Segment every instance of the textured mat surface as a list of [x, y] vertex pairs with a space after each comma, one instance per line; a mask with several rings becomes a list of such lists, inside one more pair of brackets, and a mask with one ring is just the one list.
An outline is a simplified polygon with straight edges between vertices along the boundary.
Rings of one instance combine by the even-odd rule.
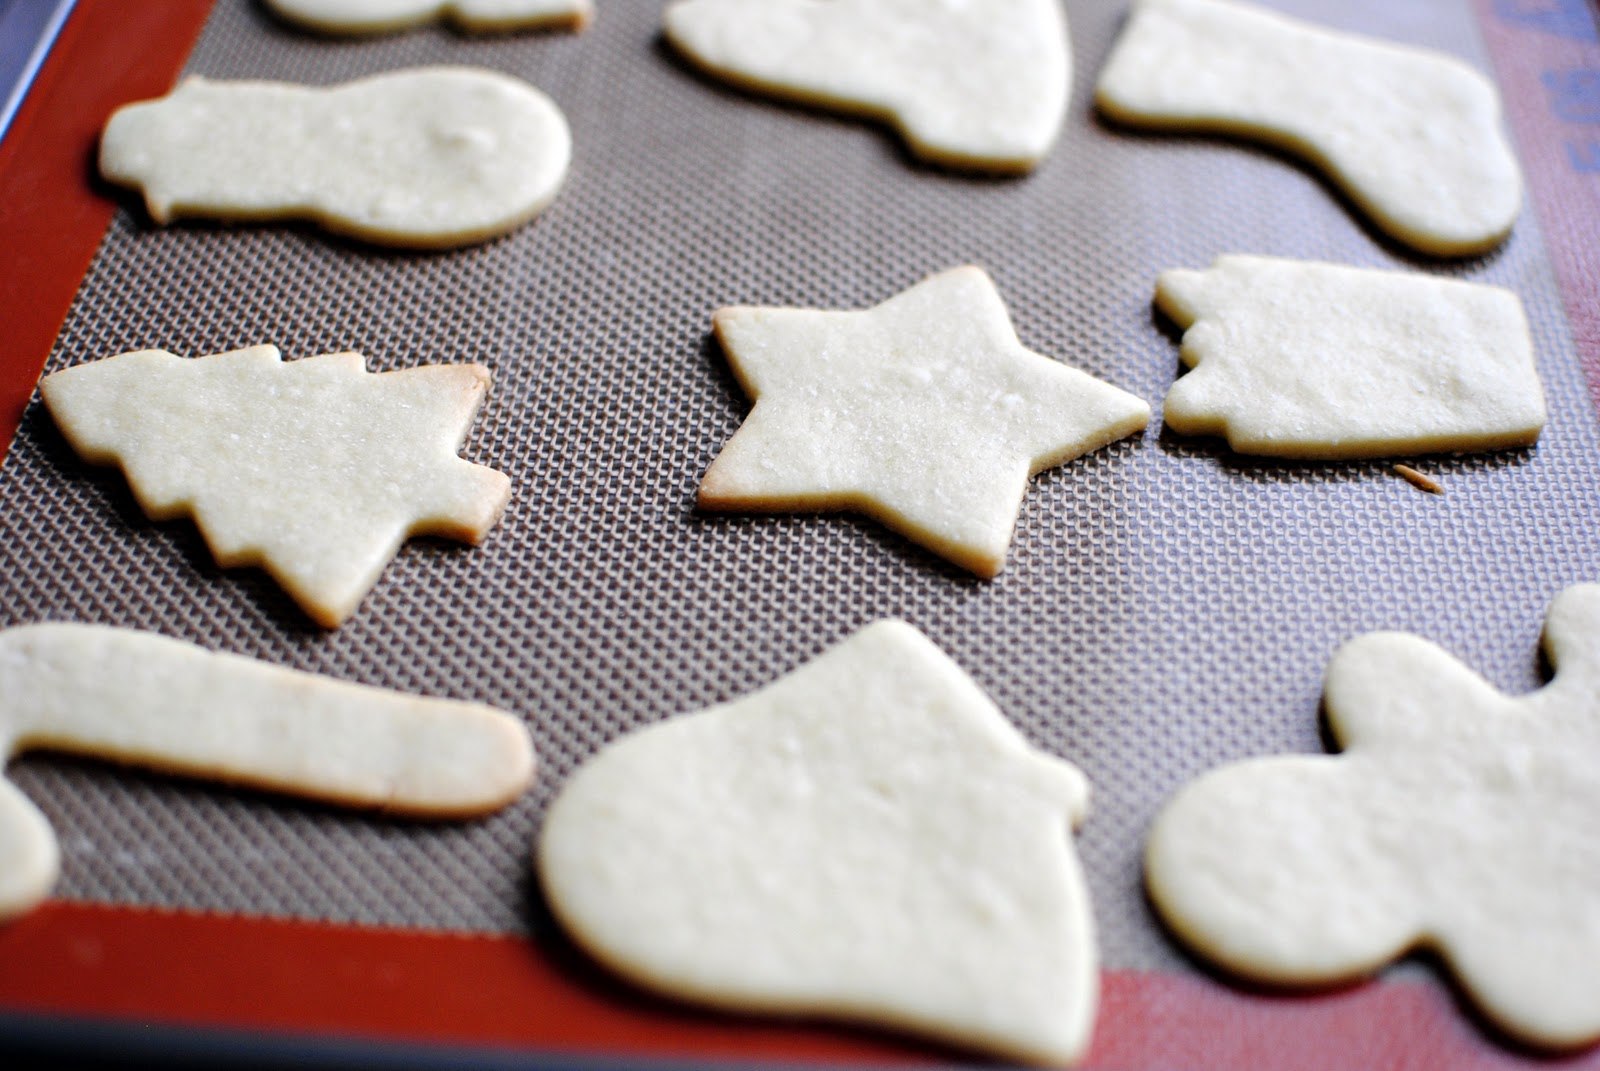
[[[1321, 667], [1343, 639], [1373, 628], [1411, 629], [1442, 643], [1504, 688], [1523, 690], [1541, 680], [1536, 643], [1545, 604], [1567, 583], [1600, 578], [1600, 466], [1595, 423], [1532, 215], [1495, 256], [1450, 265], [1415, 260], [1374, 236], [1316, 176], [1275, 154], [1228, 142], [1120, 133], [1093, 118], [1090, 90], [1122, 19], [1120, 2], [1073, 2], [1075, 99], [1056, 153], [1029, 179], [988, 182], [917, 166], [883, 129], [728, 92], [687, 71], [657, 40], [658, 4], [612, 0], [589, 32], [472, 39], [439, 28], [354, 44], [297, 35], [241, 0], [222, 0], [189, 65], [195, 74], [326, 83], [423, 63], [480, 64], [521, 76], [555, 97], [573, 124], [576, 156], [565, 192], [535, 224], [488, 246], [435, 256], [373, 251], [300, 227], [153, 227], [127, 195], [50, 359], [53, 368], [153, 345], [190, 356], [271, 341], [292, 357], [355, 347], [378, 369], [473, 359], [493, 368], [496, 384], [465, 455], [510, 473], [516, 490], [506, 520], [477, 551], [424, 540], [407, 545], [353, 621], [331, 635], [311, 627], [264, 575], [216, 569], [192, 525], [145, 521], [118, 475], [80, 464], [36, 403], [0, 473], [0, 626], [55, 618], [135, 626], [362, 682], [492, 702], [528, 717], [544, 763], [539, 788], [500, 817], [463, 826], [394, 823], [57, 758], [25, 758], [11, 772], [57, 827], [65, 850], [61, 897], [472, 931], [517, 932], [542, 926], [526, 861], [543, 807], [573, 766], [619, 732], [752, 690], [877, 617], [910, 619], [964, 666], [1034, 742], [1081, 765], [1095, 785], [1094, 814], [1079, 838], [1108, 967], [1185, 967], [1141, 899], [1138, 862], [1143, 830], [1164, 797], [1198, 772], [1246, 754], [1317, 750]], [[1427, 271], [1512, 286], [1526, 302], [1552, 413], [1536, 450], [1416, 462], [1448, 487], [1443, 498], [1420, 494], [1379, 463], [1287, 465], [1235, 458], [1219, 445], [1150, 432], [1035, 479], [1004, 575], [977, 582], [871, 523], [846, 517], [703, 517], [692, 510], [695, 483], [747, 408], [708, 335], [711, 310], [734, 302], [864, 307], [941, 268], [972, 261], [992, 271], [1024, 343], [1158, 403], [1178, 370], [1175, 335], [1150, 309], [1155, 273], [1243, 251]], [[1276, 6], [1342, 26], [1442, 48], [1486, 67], [1470, 10], [1452, 1], [1296, 3]]]

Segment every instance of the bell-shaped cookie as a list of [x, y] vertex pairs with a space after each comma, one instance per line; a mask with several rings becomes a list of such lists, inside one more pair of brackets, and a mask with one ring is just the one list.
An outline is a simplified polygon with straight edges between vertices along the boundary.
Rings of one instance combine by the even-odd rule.
[[728, 1009], [826, 1017], [891, 1027], [1010, 1058], [1048, 1064], [1071, 1062], [1086, 1049], [1097, 998], [1096, 954], [1088, 899], [1068, 832], [1086, 816], [1088, 785], [1075, 767], [1031, 748], [959, 668], [908, 624], [887, 621], [869, 627], [792, 674], [744, 699], [643, 729], [610, 745], [571, 778], [549, 811], [538, 852], [542, 883], [555, 914], [583, 947], [626, 978], [664, 994]]

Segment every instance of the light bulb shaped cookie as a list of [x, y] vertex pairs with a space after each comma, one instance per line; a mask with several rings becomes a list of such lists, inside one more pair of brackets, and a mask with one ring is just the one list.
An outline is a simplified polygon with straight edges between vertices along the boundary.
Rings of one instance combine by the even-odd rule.
[[560, 111], [545, 95], [519, 79], [481, 68], [433, 67], [387, 73], [330, 88], [253, 81], [221, 82], [191, 76], [165, 98], [120, 107], [108, 121], [100, 144], [100, 171], [108, 181], [142, 189], [150, 216], [160, 225], [182, 216], [240, 220], [305, 219], [331, 231], [384, 245], [442, 249], [476, 242], [514, 230], [550, 203], [561, 186], [571, 154], [570, 132]]
[[1179, 433], [1225, 435], [1231, 448], [1242, 453], [1294, 458], [1343, 459], [1444, 451], [1480, 451], [1532, 445], [1544, 427], [1546, 410], [1525, 314], [1517, 295], [1502, 288], [1424, 275], [1261, 257], [1223, 256], [1205, 271], [1173, 270], [1160, 275], [1156, 289], [1157, 306], [1185, 330], [1180, 357], [1193, 369], [1176, 381], [1165, 399], [1164, 421]]
[[1089, 902], [1068, 832], [1086, 817], [1089, 786], [1074, 766], [1032, 749], [958, 667], [911, 626], [896, 621], [871, 625], [795, 672], [743, 699], [638, 731], [610, 745], [575, 774], [551, 806], [538, 849], [540, 875], [553, 911], [582, 947], [631, 981], [672, 996], [733, 1010], [820, 1016], [891, 1027], [1021, 1060], [1060, 1064], [1078, 1058], [1087, 1045], [1097, 994], [1096, 956]]
[[1420, 946], [1437, 950], [1476, 1006], [1507, 1034], [1539, 1046], [1568, 1047], [1600, 1040], [1600, 840], [1594, 836], [1600, 789], [1600, 584], [1566, 589], [1549, 608], [1544, 645], [1557, 674], [1546, 688], [1525, 696], [1506, 696], [1432, 643], [1407, 634], [1377, 633], [1355, 638], [1338, 651], [1327, 670], [1324, 707], [1341, 755], [1263, 758], [1215, 770], [1181, 790], [1157, 817], [1146, 845], [1146, 877], [1152, 900], [1171, 929], [1202, 956], [1242, 976], [1266, 982], [1315, 985], [1358, 978]]
[[149, 349], [69, 368], [46, 377], [39, 387], [46, 406], [74, 449], [89, 462], [119, 465], [147, 515], [158, 520], [192, 515], [220, 566], [261, 565], [321, 626], [336, 627], [349, 617], [408, 536], [429, 534], [479, 543], [502, 514], [510, 494], [507, 476], [455, 456], [489, 385], [489, 373], [479, 365], [440, 365], [369, 375], [359, 353], [331, 354], [283, 363], [275, 346], [264, 345], [192, 360]]
[[1059, 132], [1070, 89], [1070, 55], [1065, 17], [1057, 0], [827, 0], [678, 0], [664, 12], [666, 38], [690, 61], [718, 78], [775, 96], [889, 121], [900, 131], [915, 154], [931, 162], [980, 170], [1028, 171], [1047, 155]]
[[266, 0], [267, 5], [277, 14], [294, 23], [325, 33], [345, 35], [379, 34], [397, 31], [440, 18], [470, 32], [496, 32], [532, 28], [561, 28], [582, 29], [593, 16], [593, 0]]
[[1260, 140], [1297, 155], [1325, 172], [1386, 234], [1425, 253], [1447, 256], [1481, 253], [1499, 244], [1510, 231], [1523, 203], [1520, 170], [1502, 129], [1499, 96], [1491, 81], [1465, 63], [1442, 54], [1328, 30], [1234, 0], [1138, 0], [1096, 88], [1099, 110], [1120, 122], [1148, 128], [1233, 134]]
[[[67, 752], [398, 815], [466, 818], [499, 809], [520, 795], [534, 776], [534, 754], [521, 721], [485, 705], [417, 697], [298, 672], [139, 631], [85, 625], [47, 624], [0, 630], [0, 762], [28, 749]], [[0, 775], [0, 920], [25, 912], [49, 892], [59, 869], [59, 847], [46, 819], [13, 784]]]

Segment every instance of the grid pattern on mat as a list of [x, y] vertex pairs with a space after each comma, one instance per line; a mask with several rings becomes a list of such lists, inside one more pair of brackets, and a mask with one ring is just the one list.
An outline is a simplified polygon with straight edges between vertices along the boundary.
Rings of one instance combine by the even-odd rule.
[[[965, 667], [1034, 742], [1081, 765], [1095, 786], [1094, 814], [1079, 837], [1107, 966], [1186, 969], [1140, 896], [1138, 857], [1146, 823], [1169, 792], [1204, 769], [1245, 755], [1317, 750], [1321, 667], [1340, 641], [1371, 628], [1411, 629], [1442, 643], [1506, 689], [1538, 684], [1537, 634], [1546, 602], [1566, 584], [1600, 577], [1600, 480], [1595, 423], [1532, 215], [1496, 255], [1448, 265], [1416, 260], [1375, 236], [1318, 177], [1273, 153], [1222, 141], [1127, 134], [1099, 123], [1087, 102], [1122, 16], [1120, 2], [1072, 3], [1075, 98], [1057, 151], [1031, 178], [993, 182], [922, 168], [881, 128], [731, 93], [688, 71], [658, 40], [659, 4], [607, 2], [587, 33], [470, 38], [437, 28], [355, 43], [297, 35], [243, 0], [221, 0], [189, 64], [193, 74], [328, 83], [421, 63], [478, 64], [537, 84], [567, 111], [576, 143], [567, 189], [534, 225], [476, 249], [424, 256], [375, 251], [296, 226], [154, 228], [126, 195], [50, 359], [51, 369], [147, 346], [195, 356], [270, 340], [291, 356], [359, 348], [375, 369], [474, 360], [492, 368], [496, 386], [464, 452], [513, 476], [513, 506], [481, 550], [419, 540], [404, 549], [355, 618], [334, 634], [315, 630], [262, 574], [217, 570], [191, 524], [145, 521], [118, 475], [79, 464], [35, 403], [0, 473], [0, 626], [53, 618], [135, 626], [360, 682], [490, 702], [528, 717], [543, 763], [538, 789], [500, 816], [470, 824], [408, 825], [48, 756], [21, 759], [11, 771], [63, 838], [65, 898], [484, 932], [529, 932], [544, 926], [527, 860], [544, 806], [574, 766], [618, 733], [755, 689], [875, 618], [908, 618]], [[1260, 464], [1158, 428], [1034, 480], [1005, 573], [992, 583], [973, 580], [871, 523], [849, 517], [702, 517], [691, 508], [697, 479], [747, 408], [708, 335], [710, 311], [726, 303], [864, 307], [941, 268], [973, 261], [992, 271], [1024, 343], [1158, 403], [1177, 371], [1175, 333], [1150, 310], [1154, 275], [1235, 251], [1407, 268], [1511, 286], [1525, 299], [1551, 408], [1551, 426], [1536, 450], [1417, 462], [1448, 486], [1443, 498], [1419, 494], [1381, 463]], [[1342, 26], [1442, 48], [1487, 68], [1469, 8], [1454, 1], [1295, 3], [1277, 6]]]

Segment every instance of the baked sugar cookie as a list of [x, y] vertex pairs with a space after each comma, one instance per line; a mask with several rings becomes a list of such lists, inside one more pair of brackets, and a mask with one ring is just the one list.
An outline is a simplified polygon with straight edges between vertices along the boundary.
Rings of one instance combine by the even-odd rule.
[[582, 29], [593, 16], [593, 0], [265, 0], [268, 7], [288, 21], [325, 33], [347, 35], [379, 34], [397, 31], [438, 19], [446, 19], [468, 32], [494, 32], [541, 27]]
[[431, 534], [478, 544], [500, 517], [510, 496], [507, 476], [455, 456], [489, 385], [489, 373], [479, 365], [430, 366], [375, 375], [366, 373], [362, 355], [344, 352], [283, 363], [276, 346], [263, 345], [192, 360], [154, 349], [125, 354], [56, 372], [41, 381], [41, 396], [68, 441], [88, 462], [119, 465], [147, 515], [158, 520], [192, 515], [220, 566], [261, 565], [321, 626], [336, 627], [349, 617], [406, 537]]
[[1156, 304], [1185, 331], [1180, 357], [1192, 370], [1177, 380], [1165, 400], [1165, 422], [1179, 433], [1225, 435], [1231, 448], [1242, 453], [1295, 458], [1357, 458], [1426, 452], [1492, 450], [1533, 444], [1545, 423], [1546, 411], [1524, 310], [1514, 292], [1496, 287], [1422, 275], [1262, 257], [1223, 256], [1209, 270], [1163, 272], [1156, 285]]
[[[143, 767], [275, 791], [337, 804], [408, 816], [466, 817], [495, 811], [520, 796], [534, 775], [534, 757], [527, 731], [518, 719], [483, 705], [422, 698], [300, 673], [147, 633], [89, 625], [47, 624], [0, 630], [0, 762], [26, 749], [69, 752]], [[28, 910], [47, 894], [59, 870], [59, 847], [46, 819], [10, 782], [0, 775], [0, 920]]]
[[1478, 254], [1497, 246], [1509, 232], [1523, 203], [1520, 170], [1503, 130], [1498, 92], [1486, 77], [1463, 62], [1438, 53], [1331, 31], [1233, 0], [1136, 0], [1132, 15], [1101, 76], [1096, 94], [1100, 111], [1117, 121], [1148, 128], [1232, 134], [1264, 141], [1303, 158], [1326, 173], [1388, 235], [1423, 252], [1443, 256]]
[[714, 331], [754, 409], [708, 470], [699, 489], [699, 507], [711, 510], [800, 511], [855, 510], [873, 517], [947, 559], [985, 578], [1001, 569], [1030, 476], [1143, 429], [1150, 408], [1132, 395], [1023, 347], [986, 272], [964, 266], [940, 273], [865, 312], [733, 306], [714, 313]]
[[1200, 955], [1248, 979], [1289, 984], [1321, 984], [1356, 979], [1420, 946], [1437, 951], [1476, 1006], [1504, 1032], [1535, 1045], [1565, 1048], [1600, 1041], [1600, 841], [1594, 834], [1600, 789], [1600, 585], [1582, 585], [1563, 591], [1547, 613], [1544, 645], [1557, 674], [1548, 686], [1525, 697], [1504, 695], [1438, 647], [1412, 635], [1375, 632], [1341, 647], [1328, 668], [1324, 696], [1329, 726], [1343, 754], [1256, 759], [1211, 772], [1182, 790], [1159, 815], [1148, 837], [1145, 872], [1152, 901], [1173, 931]]
[[791, 100], [884, 120], [898, 128], [917, 157], [945, 165], [995, 171], [1028, 171], [1047, 155], [1058, 135], [1070, 88], [1070, 53], [1065, 18], [1058, 0], [827, 0], [677, 0], [664, 14], [666, 38], [696, 66], [735, 85]]
[[150, 217], [160, 225], [185, 216], [241, 220], [305, 219], [332, 231], [379, 244], [418, 248], [448, 248], [477, 242], [514, 230], [551, 203], [561, 185], [570, 159], [570, 135], [563, 114], [544, 94], [516, 78], [475, 68], [435, 67], [388, 73], [328, 89], [267, 82], [217, 82], [191, 76], [167, 97], [118, 108], [106, 125], [100, 145], [100, 172], [110, 182], [142, 189]]
[[1032, 749], [961, 670], [909, 624], [882, 621], [863, 630], [807, 665], [747, 698], [643, 729], [613, 743], [573, 775], [550, 808], [537, 852], [544, 889], [556, 916], [583, 947], [626, 978], [667, 995], [732, 1010], [814, 1016], [892, 1027], [1015, 1060], [1059, 1065], [1079, 1058], [1087, 1046], [1098, 994], [1092, 915], [1068, 831], [1086, 818], [1089, 785], [1074, 766]]

